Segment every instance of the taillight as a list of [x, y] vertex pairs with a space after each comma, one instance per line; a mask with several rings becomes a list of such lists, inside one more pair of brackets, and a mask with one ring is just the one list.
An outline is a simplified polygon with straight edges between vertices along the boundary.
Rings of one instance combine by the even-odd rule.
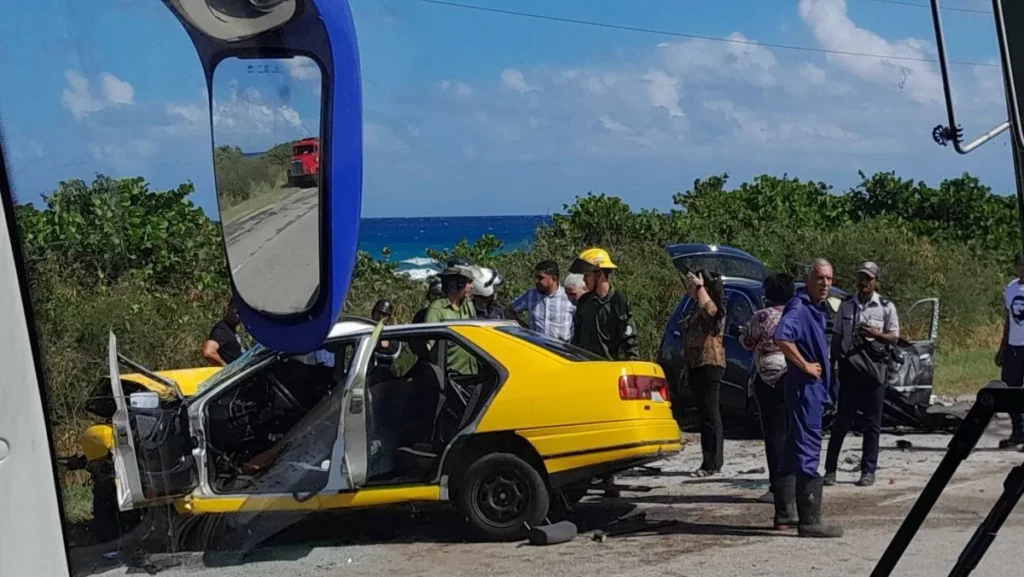
[[666, 379], [658, 377], [639, 375], [621, 375], [619, 378], [619, 391], [620, 399], [625, 400], [651, 400], [655, 399], [654, 392], [664, 401], [668, 401], [669, 397], [668, 384]]

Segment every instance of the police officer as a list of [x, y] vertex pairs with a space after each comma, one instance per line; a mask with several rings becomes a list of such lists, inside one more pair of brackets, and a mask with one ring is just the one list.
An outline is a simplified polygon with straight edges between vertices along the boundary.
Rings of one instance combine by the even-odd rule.
[[889, 362], [891, 358], [890, 348], [899, 341], [899, 321], [896, 308], [891, 301], [879, 295], [877, 291], [879, 268], [874, 262], [863, 262], [857, 268], [858, 294], [847, 297], [840, 306], [832, 344], [832, 358], [837, 359], [840, 388], [837, 416], [831, 432], [826, 459], [824, 485], [834, 485], [839, 456], [845, 437], [859, 410], [863, 415], [861, 420], [863, 439], [860, 479], [855, 484], [859, 486], [870, 486], [874, 484], [878, 457], [880, 430]]
[[833, 268], [826, 259], [816, 259], [810, 269], [805, 290], [787, 304], [773, 336], [787, 362], [787, 371], [781, 382], [789, 425], [778, 490], [773, 493], [776, 500], [775, 528], [788, 529], [795, 521], [801, 537], [835, 538], [843, 536], [843, 528], [823, 523], [821, 503], [823, 480], [817, 473], [822, 442], [822, 419], [824, 408], [830, 397], [831, 370], [826, 330], [829, 315], [827, 301], [833, 280]]

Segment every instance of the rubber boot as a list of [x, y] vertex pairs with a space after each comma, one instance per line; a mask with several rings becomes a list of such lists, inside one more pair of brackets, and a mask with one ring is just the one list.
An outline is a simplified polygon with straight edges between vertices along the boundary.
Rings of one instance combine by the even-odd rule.
[[824, 538], [841, 538], [844, 532], [841, 526], [825, 524], [822, 518], [822, 501], [823, 481], [821, 477], [809, 477], [801, 476], [797, 479], [796, 488], [796, 502], [799, 519], [798, 532], [801, 537]]
[[777, 486], [774, 489], [774, 501], [775, 505], [774, 526], [776, 530], [787, 530], [797, 525], [799, 520], [797, 515], [796, 498], [796, 475], [786, 475], [779, 477]]

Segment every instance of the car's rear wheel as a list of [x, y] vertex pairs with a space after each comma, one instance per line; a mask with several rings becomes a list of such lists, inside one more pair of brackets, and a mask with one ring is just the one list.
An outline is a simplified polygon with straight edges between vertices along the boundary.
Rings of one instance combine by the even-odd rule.
[[480, 456], [469, 466], [456, 492], [456, 505], [467, 517], [474, 530], [487, 540], [498, 541], [518, 540], [526, 535], [526, 525], [534, 526], [542, 523], [549, 512], [550, 497], [546, 484], [538, 471], [520, 457], [509, 453], [493, 453]]

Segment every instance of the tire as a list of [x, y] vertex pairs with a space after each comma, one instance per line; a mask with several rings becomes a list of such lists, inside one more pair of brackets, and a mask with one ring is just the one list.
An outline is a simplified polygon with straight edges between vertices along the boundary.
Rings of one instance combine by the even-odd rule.
[[456, 505], [468, 519], [471, 526], [482, 538], [491, 541], [513, 541], [525, 538], [527, 532], [525, 525], [535, 526], [542, 524], [548, 513], [550, 502], [549, 490], [539, 472], [520, 457], [509, 453], [491, 453], [480, 456], [469, 466], [456, 491]]

